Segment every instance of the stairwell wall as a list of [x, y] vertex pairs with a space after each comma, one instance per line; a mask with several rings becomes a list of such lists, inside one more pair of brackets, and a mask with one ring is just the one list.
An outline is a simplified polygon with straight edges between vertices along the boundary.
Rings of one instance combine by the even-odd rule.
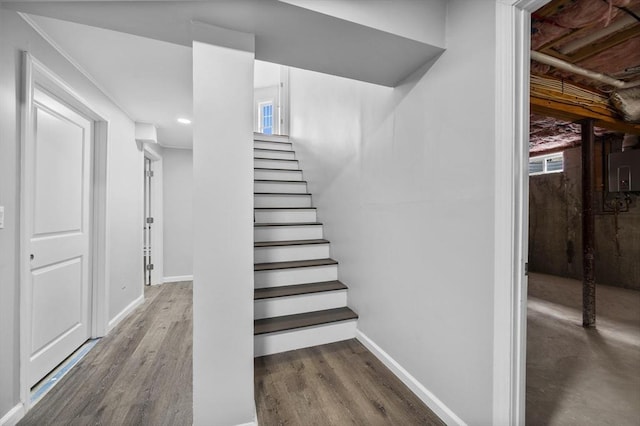
[[61, 78], [89, 104], [109, 120], [107, 185], [108, 193], [108, 294], [108, 320], [120, 319], [124, 311], [143, 295], [142, 264], [142, 240], [143, 154], [135, 144], [134, 122], [17, 14], [0, 6], [0, 205], [5, 206], [5, 228], [0, 230], [0, 419], [20, 403], [19, 380], [19, 350], [20, 332], [18, 253], [19, 244], [20, 164], [20, 97], [22, 73], [22, 51], [27, 51]]
[[193, 275], [193, 152], [189, 149], [177, 149], [163, 148], [163, 164], [164, 242], [164, 277], [170, 281], [188, 277]]
[[332, 243], [332, 257], [340, 262], [339, 277], [349, 288], [349, 305], [360, 314], [358, 329], [383, 349], [463, 421], [470, 424], [492, 424], [493, 307], [494, 135], [495, 4], [492, 0], [468, 2], [448, 1], [446, 51], [436, 60], [393, 89], [296, 69], [291, 69], [291, 135], [327, 237]]

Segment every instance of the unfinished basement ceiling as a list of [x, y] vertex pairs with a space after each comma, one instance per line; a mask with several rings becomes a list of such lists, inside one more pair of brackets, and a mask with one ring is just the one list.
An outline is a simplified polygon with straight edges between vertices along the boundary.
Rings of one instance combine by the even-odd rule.
[[[581, 145], [581, 125], [577, 123], [537, 114], [531, 114], [530, 119], [530, 155], [534, 156], [548, 153], [564, 151], [566, 149]], [[622, 134], [605, 128], [595, 127], [594, 132], [596, 136], [613, 135], [617, 135], [622, 139]]]
[[[579, 126], [571, 123], [584, 118], [593, 118], [600, 133], [615, 132], [640, 134], [640, 0], [553, 0], [545, 6], [532, 14], [531, 47], [533, 51], [531, 67], [531, 108], [532, 112], [531, 145], [532, 152], [555, 150], [563, 146], [574, 146], [579, 139]], [[597, 78], [587, 77], [597, 73]]]

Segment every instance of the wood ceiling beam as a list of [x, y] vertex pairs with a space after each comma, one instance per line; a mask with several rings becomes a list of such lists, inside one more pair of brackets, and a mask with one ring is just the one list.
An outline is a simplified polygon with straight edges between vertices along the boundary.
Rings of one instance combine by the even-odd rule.
[[635, 24], [635, 25], [613, 34], [581, 48], [571, 54], [567, 55], [572, 63], [576, 63], [592, 57], [606, 50], [624, 42], [632, 38], [640, 35], [640, 24]]
[[591, 118], [595, 120], [595, 126], [621, 132], [640, 135], [640, 125], [628, 123], [612, 115], [607, 115], [600, 112], [596, 112], [581, 105], [572, 103], [567, 100], [551, 99], [539, 97], [532, 94], [530, 98], [530, 106], [531, 112], [571, 122], [578, 121], [587, 118]]
[[563, 8], [574, 0], [553, 0], [547, 4], [534, 13], [535, 16], [538, 17], [546, 18], [556, 13], [559, 9]]

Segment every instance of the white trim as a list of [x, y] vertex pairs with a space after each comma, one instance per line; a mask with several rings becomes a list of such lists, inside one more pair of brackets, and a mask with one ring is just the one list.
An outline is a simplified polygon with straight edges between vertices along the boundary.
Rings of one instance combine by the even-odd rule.
[[26, 413], [25, 407], [21, 402], [8, 411], [0, 420], [0, 426], [14, 426], [23, 418]]
[[120, 104], [115, 99], [105, 88], [68, 53], [54, 40], [31, 18], [29, 14], [22, 12], [17, 12], [18, 15], [25, 21], [48, 43], [62, 56], [85, 77], [97, 88], [116, 106], [130, 119], [135, 122], [132, 115]]
[[258, 424], [257, 417], [256, 419], [250, 422], [237, 425], [238, 426], [258, 426]]
[[94, 134], [94, 157], [93, 220], [93, 226], [94, 232], [92, 250], [93, 293], [92, 302], [92, 338], [104, 337], [107, 332], [110, 271], [109, 266], [110, 262], [108, 246], [110, 248], [110, 229], [108, 215], [109, 174], [108, 162], [110, 145], [108, 141], [109, 121], [95, 121]]
[[91, 222], [91, 290], [89, 334], [94, 337], [103, 336], [107, 330], [108, 294], [107, 284], [109, 265], [108, 251], [109, 253], [107, 193], [108, 120], [80, 96], [59, 77], [27, 52], [23, 52], [23, 90], [21, 96], [21, 129], [20, 140], [21, 144], [20, 179], [20, 225], [19, 248], [20, 317], [20, 398], [26, 412], [31, 408], [29, 376], [29, 349], [31, 336], [30, 293], [26, 281], [29, 274], [29, 256], [27, 239], [30, 223], [24, 216], [29, 210], [28, 199], [26, 191], [28, 178], [25, 163], [27, 156], [26, 150], [27, 142], [32, 136], [32, 95], [36, 83], [44, 87], [53, 94], [94, 122], [92, 193], [91, 207], [92, 211]]
[[289, 67], [281, 64], [280, 69], [280, 79], [279, 102], [280, 110], [278, 115], [281, 121], [278, 125], [279, 133], [282, 135], [288, 135], [290, 126], [290, 77]]
[[163, 233], [164, 225], [163, 218], [164, 214], [163, 197], [163, 158], [161, 152], [157, 151], [155, 144], [143, 143], [144, 157], [149, 158], [152, 162], [152, 166], [154, 174], [151, 183], [152, 187], [151, 208], [151, 212], [153, 213], [154, 221], [151, 231], [152, 251], [152, 256], [154, 268], [151, 274], [151, 284], [155, 285], [163, 283], [164, 267], [164, 237]]
[[525, 423], [526, 325], [527, 280], [525, 274], [525, 263], [528, 257], [528, 144], [529, 122], [529, 95], [530, 13], [545, 5], [550, 0], [496, 0], [496, 57], [495, 82], [496, 86], [495, 149], [494, 285], [493, 400], [493, 425], [520, 425]]
[[259, 426], [258, 418], [257, 415], [257, 411], [254, 403], [254, 417], [253, 421], [250, 422], [237, 425], [238, 426]]
[[171, 149], [184, 150], [188, 150], [192, 151], [194, 147], [190, 146], [178, 146], [168, 145], [161, 143], [159, 143], [160, 146], [165, 149]]
[[108, 322], [108, 332], [109, 332], [118, 325], [120, 321], [121, 321], [144, 302], [144, 295], [145, 294], [141, 295], [133, 301], [112, 319]]
[[394, 359], [367, 336], [358, 329], [356, 329], [356, 338], [404, 383], [408, 388], [448, 425], [457, 425], [464, 426], [467, 424], [459, 417], [435, 395], [406, 370]]
[[182, 275], [180, 276], [167, 276], [163, 278], [163, 282], [166, 283], [178, 282], [185, 281], [193, 281], [193, 275]]

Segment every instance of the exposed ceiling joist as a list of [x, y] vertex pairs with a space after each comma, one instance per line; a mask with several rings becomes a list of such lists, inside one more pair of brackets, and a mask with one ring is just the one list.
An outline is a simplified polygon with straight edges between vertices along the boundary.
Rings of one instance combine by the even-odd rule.
[[595, 111], [587, 107], [567, 101], [539, 97], [531, 95], [530, 102], [531, 111], [537, 114], [549, 116], [568, 121], [577, 121], [586, 118], [594, 118], [596, 126], [621, 132], [640, 135], [640, 125], [628, 123], [614, 116], [605, 114], [601, 111]]
[[587, 45], [568, 55], [564, 55], [569, 57], [572, 63], [576, 63], [592, 57], [608, 49], [632, 38], [640, 35], [640, 24], [636, 24], [621, 31], [610, 35], [607, 37]]

